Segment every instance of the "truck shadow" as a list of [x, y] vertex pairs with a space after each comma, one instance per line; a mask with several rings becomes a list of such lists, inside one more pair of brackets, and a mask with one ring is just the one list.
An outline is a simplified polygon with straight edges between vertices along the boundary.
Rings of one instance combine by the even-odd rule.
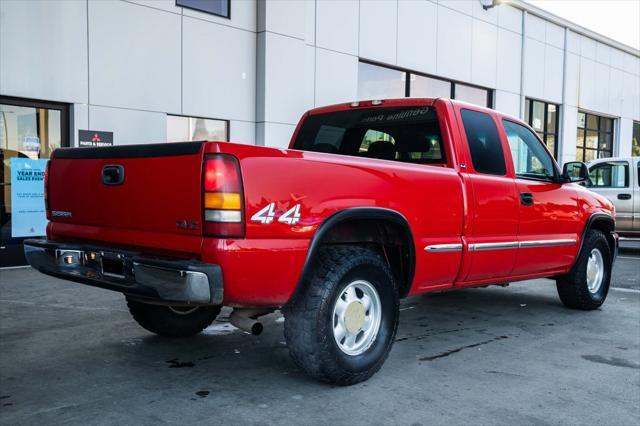
[[[549, 334], [554, 326], [562, 326], [563, 319], [589, 313], [567, 310], [559, 301], [553, 284], [536, 282], [528, 284], [521, 284], [509, 289], [498, 288], [466, 289], [443, 293], [417, 296], [404, 300], [401, 305], [400, 324], [390, 359], [402, 362], [432, 361], [458, 352], [463, 349], [476, 347], [525, 334], [531, 336]], [[252, 336], [227, 324], [224, 310], [222, 316], [202, 334], [188, 339], [167, 339], [151, 335], [123, 340], [126, 352], [117, 354], [118, 358], [128, 358], [133, 364], [148, 363], [154, 364], [153, 374], [160, 374], [168, 378], [179, 373], [184, 378], [208, 378], [207, 382], [221, 384], [239, 381], [256, 382], [277, 380], [291, 382], [315, 383], [299, 370], [289, 357], [282, 330], [283, 320], [279, 312], [264, 317], [265, 331], [261, 336]], [[545, 291], [532, 293], [529, 288], [538, 285], [545, 285]], [[443, 342], [455, 343], [454, 349], [442, 349], [438, 346]], [[142, 370], [134, 374], [145, 374]]]

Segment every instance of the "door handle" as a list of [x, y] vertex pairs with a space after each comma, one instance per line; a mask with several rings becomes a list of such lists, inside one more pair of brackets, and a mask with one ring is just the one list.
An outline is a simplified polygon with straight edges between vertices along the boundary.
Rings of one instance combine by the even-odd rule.
[[520, 193], [520, 201], [522, 205], [529, 206], [533, 205], [534, 201], [534, 197], [531, 193], [523, 192], [524, 193]]
[[121, 185], [124, 181], [124, 170], [123, 166], [119, 165], [105, 165], [102, 170], [102, 180], [103, 184], [108, 185]]
[[622, 194], [618, 194], [617, 197], [620, 200], [630, 200], [632, 198], [631, 194], [625, 193], [620, 193]]

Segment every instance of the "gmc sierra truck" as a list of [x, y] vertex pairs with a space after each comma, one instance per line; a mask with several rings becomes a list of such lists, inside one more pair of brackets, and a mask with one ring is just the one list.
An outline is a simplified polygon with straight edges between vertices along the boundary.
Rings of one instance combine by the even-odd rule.
[[401, 99], [356, 102], [313, 109], [302, 116], [287, 150], [222, 142], [197, 142], [91, 148], [63, 148], [53, 152], [46, 174], [47, 239], [26, 241], [25, 250], [29, 263], [44, 274], [123, 293], [133, 318], [145, 329], [163, 336], [182, 337], [197, 334], [213, 322], [223, 305], [233, 307], [230, 322], [254, 334], [261, 330], [260, 316], [280, 308], [285, 317], [284, 334], [293, 360], [306, 372], [318, 380], [344, 385], [364, 381], [380, 369], [391, 348], [398, 325], [400, 299], [412, 295], [544, 277], [555, 279], [562, 304], [587, 311], [600, 307], [607, 296], [617, 245], [613, 203], [575, 183], [588, 179], [587, 167], [581, 162], [566, 163], [562, 171], [531, 128], [519, 120], [485, 108], [445, 99]]

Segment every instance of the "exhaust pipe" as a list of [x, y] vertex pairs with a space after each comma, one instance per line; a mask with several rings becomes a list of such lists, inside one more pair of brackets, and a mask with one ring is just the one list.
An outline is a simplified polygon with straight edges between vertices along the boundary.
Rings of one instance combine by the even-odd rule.
[[262, 333], [263, 329], [263, 324], [256, 319], [257, 317], [265, 315], [271, 312], [271, 310], [259, 309], [247, 309], [235, 308], [229, 317], [230, 323], [234, 326], [253, 335], [258, 335]]

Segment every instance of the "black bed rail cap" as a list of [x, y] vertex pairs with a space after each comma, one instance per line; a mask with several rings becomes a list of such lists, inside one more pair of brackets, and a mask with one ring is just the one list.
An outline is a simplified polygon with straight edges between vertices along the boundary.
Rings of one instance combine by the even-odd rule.
[[154, 157], [169, 156], [192, 155], [200, 152], [205, 141], [197, 141], [195, 142], [162, 143], [97, 147], [59, 148], [54, 151], [50, 158], [71, 159], [97, 159], [120, 158], [131, 158]]

